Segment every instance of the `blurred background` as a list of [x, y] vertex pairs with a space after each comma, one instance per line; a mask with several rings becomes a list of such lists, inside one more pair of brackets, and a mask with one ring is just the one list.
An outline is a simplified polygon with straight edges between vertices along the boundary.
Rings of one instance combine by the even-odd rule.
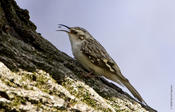
[[88, 30], [106, 49], [111, 56], [118, 64], [123, 74], [129, 79], [132, 84], [139, 92], [143, 97], [147, 103], [149, 105], [160, 112], [168, 112], [175, 111], [175, 92], [171, 93], [174, 97], [173, 100], [174, 104], [170, 108], [170, 86], [172, 85], [173, 90], [175, 86], [175, 6], [174, 8], [175, 0], [103, 0], [85, 0], [87, 1], [79, 0], [16, 0], [19, 6], [22, 8], [29, 10], [31, 19], [37, 27], [37, 32], [41, 33], [43, 37], [50, 41], [52, 43], [60, 50], [64, 52], [73, 57], [71, 52], [71, 48], [67, 33], [61, 32], [57, 32], [58, 26], [61, 23], [70, 26], [79, 26], [84, 28]]

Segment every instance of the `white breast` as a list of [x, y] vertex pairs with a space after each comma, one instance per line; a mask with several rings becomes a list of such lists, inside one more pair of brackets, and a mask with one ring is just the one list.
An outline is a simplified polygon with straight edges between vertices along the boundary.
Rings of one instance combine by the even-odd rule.
[[80, 42], [72, 40], [70, 41], [72, 41], [71, 44], [72, 48], [72, 52], [75, 58], [76, 60], [77, 58], [77, 62], [78, 61], [88, 70], [90, 70], [89, 66], [93, 66], [92, 65], [91, 61], [90, 63], [86, 56], [85, 57], [80, 49], [81, 49], [81, 44], [83, 44], [79, 41]]

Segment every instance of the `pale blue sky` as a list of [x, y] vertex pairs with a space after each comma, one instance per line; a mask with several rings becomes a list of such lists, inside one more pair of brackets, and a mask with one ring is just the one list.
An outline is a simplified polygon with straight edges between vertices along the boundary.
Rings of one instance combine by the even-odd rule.
[[[105, 47], [108, 52], [119, 65], [123, 74], [128, 78], [133, 85], [140, 93], [148, 104], [160, 112], [168, 112], [175, 111], [175, 104], [173, 105], [174, 110], [170, 110], [170, 87], [171, 83], [175, 88], [175, 6], [174, 8], [175, 2], [174, 0], [85, 0], [87, 1], [79, 0], [16, 0], [19, 5], [23, 8], [28, 9], [30, 13], [31, 19], [38, 27], [37, 31], [42, 34], [43, 37], [47, 39], [52, 43], [59, 49], [63, 51], [72, 56], [71, 49], [67, 34], [60, 32], [56, 32], [57, 24], [61, 23], [70, 26], [78, 26], [82, 27], [86, 29]], [[173, 101], [175, 103], [175, 99], [174, 97]], [[175, 96], [174, 91], [173, 94]]]

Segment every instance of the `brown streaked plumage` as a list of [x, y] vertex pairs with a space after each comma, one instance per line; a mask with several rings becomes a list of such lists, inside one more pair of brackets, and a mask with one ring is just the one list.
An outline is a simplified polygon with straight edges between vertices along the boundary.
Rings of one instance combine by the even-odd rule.
[[130, 83], [127, 78], [124, 77], [121, 72], [118, 66], [115, 62], [109, 55], [103, 46], [94, 38], [93, 37], [89, 32], [82, 28], [78, 27], [68, 27], [64, 25], [61, 24], [61, 26], [63, 26], [69, 29], [69, 31], [65, 30], [58, 30], [60, 31], [64, 31], [68, 33], [72, 48], [72, 51], [74, 56], [87, 70], [92, 71], [96, 74], [99, 75], [104, 76], [109, 79], [116, 82], [117, 83], [128, 88], [128, 89], [133, 95], [136, 98], [141, 102], [146, 103], [141, 96], [137, 91]]

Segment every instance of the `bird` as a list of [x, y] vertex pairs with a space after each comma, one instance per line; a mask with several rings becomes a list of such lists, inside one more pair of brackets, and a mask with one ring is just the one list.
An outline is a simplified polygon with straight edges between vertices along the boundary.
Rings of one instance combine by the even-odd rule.
[[69, 27], [63, 24], [59, 24], [59, 28], [64, 27], [68, 29], [66, 30], [62, 29], [56, 31], [61, 31], [65, 32], [69, 35], [69, 39], [71, 44], [72, 52], [75, 58], [86, 70], [90, 71], [89, 74], [90, 76], [92, 73], [98, 76], [104, 76], [104, 77], [117, 83], [122, 86], [125, 86], [132, 94], [138, 101], [147, 105], [146, 103], [139, 93], [131, 84], [128, 79], [123, 76], [119, 67], [116, 63], [107, 52], [105, 48], [85, 29], [80, 27]]

